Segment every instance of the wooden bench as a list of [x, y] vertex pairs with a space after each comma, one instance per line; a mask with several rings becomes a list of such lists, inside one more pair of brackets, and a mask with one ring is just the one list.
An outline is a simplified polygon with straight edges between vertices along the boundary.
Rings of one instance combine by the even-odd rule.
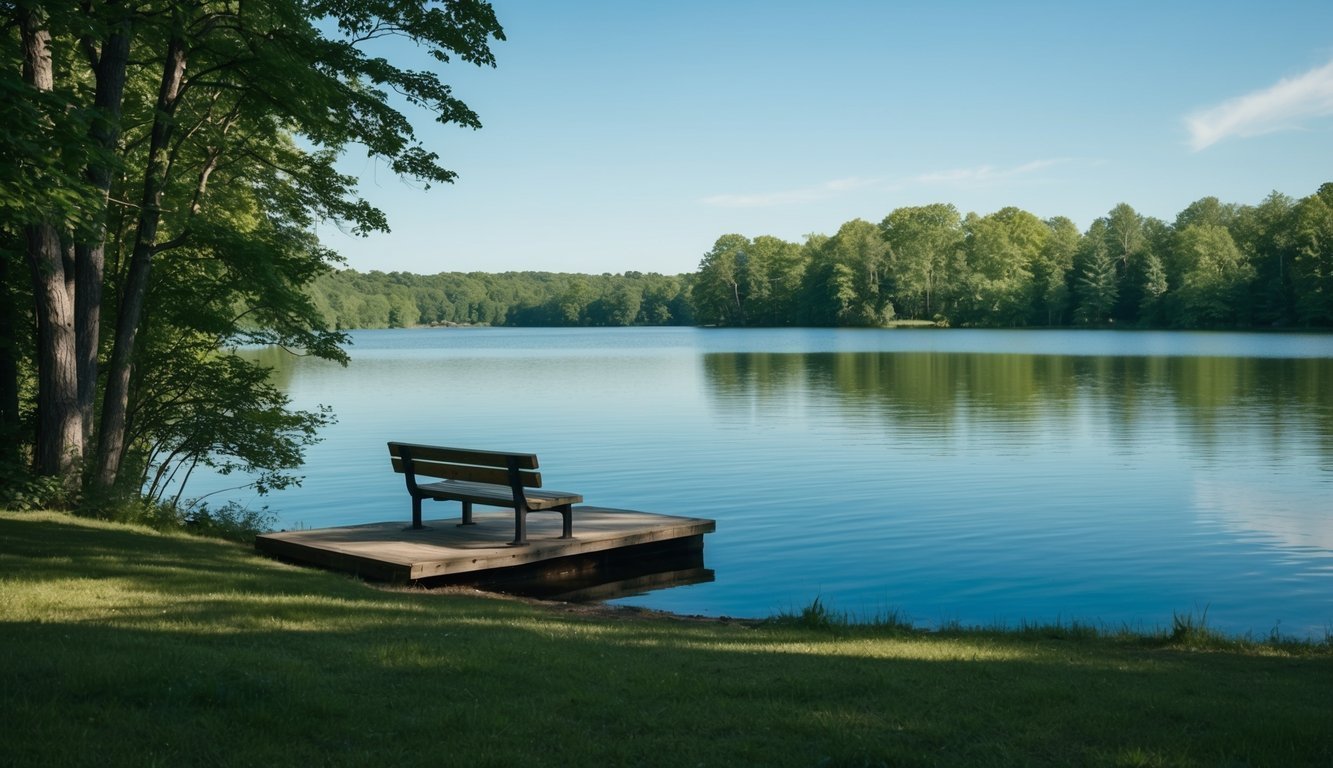
[[[562, 539], [572, 539], [572, 505], [584, 501], [580, 494], [541, 490], [542, 480], [536, 455], [531, 454], [473, 450], [394, 442], [388, 442], [393, 469], [405, 476], [407, 489], [412, 499], [413, 514], [412, 529], [423, 529], [421, 505], [423, 499], [460, 501], [462, 505], [462, 525], [473, 525], [472, 504], [510, 508], [515, 511], [515, 536], [512, 545], [526, 545], [526, 514], [536, 511], [558, 511], [563, 517]], [[438, 482], [421, 484], [415, 479], [419, 475], [442, 479]]]

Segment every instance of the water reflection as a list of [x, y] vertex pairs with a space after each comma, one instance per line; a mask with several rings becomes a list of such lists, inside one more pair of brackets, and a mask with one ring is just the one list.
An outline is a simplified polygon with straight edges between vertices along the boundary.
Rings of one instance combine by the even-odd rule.
[[904, 353], [710, 353], [702, 360], [717, 419], [734, 419], [751, 413], [801, 408], [860, 423], [873, 422], [895, 434], [954, 432], [965, 425], [982, 430], [996, 429], [1011, 437], [1056, 430], [1074, 432], [1097, 428], [1108, 430], [1117, 443], [1134, 443], [1164, 419], [1172, 420], [1203, 459], [1224, 453], [1237, 441], [1246, 441], [1246, 451], [1279, 462], [1294, 448], [1304, 455], [1313, 448], [1326, 462], [1333, 453], [1333, 358], [1292, 359], [1199, 357], [1087, 357], [1001, 354]]
[[[289, 391], [293, 376], [298, 366], [303, 361], [316, 359], [301, 356], [280, 347], [272, 346], [248, 347], [236, 349], [233, 354], [247, 361], [269, 369], [269, 382], [282, 391]], [[332, 367], [337, 363], [326, 363]]]
[[689, 538], [540, 562], [531, 565], [420, 580], [418, 584], [429, 589], [462, 585], [488, 591], [566, 602], [585, 603], [637, 597], [659, 590], [710, 583], [716, 579], [714, 571], [705, 567], [703, 536]]
[[[1155, 449], [1179, 463], [1188, 496], [1179, 502], [1193, 510], [1200, 525], [1221, 527], [1267, 545], [1316, 559], [1333, 557], [1333, 358], [1151, 357], [936, 353], [856, 353], [716, 353], [704, 355], [703, 366], [715, 418], [736, 427], [802, 412], [865, 434], [871, 431], [906, 454], [916, 451], [974, 461], [978, 472], [951, 478], [956, 483], [991, 483], [983, 463], [994, 457], [1039, 457], [1051, 465], [1044, 478], [1039, 471], [1026, 478], [1025, 496], [997, 503], [997, 511], [1032, 503], [1047, 493], [1077, 494], [1073, 484], [1055, 475], [1082, 476], [1091, 484], [1102, 463], [1139, 463]], [[1109, 499], [1085, 499], [1124, 515]], [[1093, 457], [1079, 456], [1080, 448], [1091, 448]], [[1148, 484], [1153, 478], [1136, 476], [1136, 484]], [[1162, 496], [1174, 491], [1163, 481]]]

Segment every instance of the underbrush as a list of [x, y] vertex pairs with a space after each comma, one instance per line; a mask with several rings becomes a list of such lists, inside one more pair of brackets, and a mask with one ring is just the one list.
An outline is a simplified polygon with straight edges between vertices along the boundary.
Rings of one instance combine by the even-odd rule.
[[204, 502], [178, 504], [170, 502], [153, 502], [145, 500], [132, 500], [100, 508], [93, 513], [93, 517], [114, 522], [144, 525], [159, 531], [182, 531], [197, 535], [251, 544], [257, 535], [273, 530], [277, 517], [265, 506], [255, 510], [232, 500], [214, 509]]
[[95, 498], [71, 492], [63, 487], [58, 478], [34, 476], [29, 473], [7, 472], [0, 468], [0, 509], [18, 512], [32, 512], [50, 509], [72, 509], [75, 516], [112, 522], [146, 526], [159, 531], [183, 531], [203, 536], [251, 544], [256, 535], [273, 530], [277, 517], [266, 506], [254, 509], [233, 501], [214, 508], [202, 501], [156, 501], [122, 493]]
[[1208, 609], [1173, 613], [1171, 625], [1146, 630], [1127, 626], [1109, 626], [1080, 621], [1042, 623], [1025, 621], [1016, 625], [968, 626], [958, 622], [949, 622], [934, 628], [918, 626], [898, 610], [889, 610], [867, 615], [859, 615], [830, 606], [820, 595], [798, 610], [783, 611], [764, 621], [766, 625], [824, 632], [836, 635], [851, 633], [897, 633], [941, 637], [967, 637], [990, 636], [1034, 641], [1105, 642], [1150, 648], [1170, 648], [1192, 650], [1244, 650], [1249, 651], [1276, 650], [1292, 653], [1333, 651], [1333, 628], [1326, 630], [1322, 637], [1306, 638], [1281, 634], [1279, 622], [1266, 636], [1230, 635], [1208, 623]]

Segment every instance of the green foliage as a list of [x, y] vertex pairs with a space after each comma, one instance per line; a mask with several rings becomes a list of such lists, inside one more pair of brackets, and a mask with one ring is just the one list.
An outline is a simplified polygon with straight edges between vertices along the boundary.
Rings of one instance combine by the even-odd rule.
[[860, 219], [846, 222], [834, 236], [811, 235], [802, 247], [767, 236], [724, 235], [701, 260], [692, 295], [700, 323], [745, 325], [881, 326], [898, 319], [928, 321], [941, 326], [1048, 326], [1230, 328], [1285, 326], [1333, 327], [1333, 184], [1326, 184], [1315, 194], [1295, 202], [1275, 192], [1257, 206], [1229, 205], [1209, 196], [1182, 210], [1173, 224], [1139, 214], [1129, 204], [1119, 204], [1082, 233], [1064, 216], [1043, 220], [1012, 206], [988, 215], [960, 215], [952, 205], [938, 204], [895, 209], [879, 223], [877, 238]]
[[832, 276], [829, 286], [836, 308], [834, 315], [837, 324], [844, 326], [881, 326], [894, 318], [895, 312], [888, 283], [888, 247], [879, 229], [872, 224], [859, 218], [846, 223], [822, 247], [822, 257], [831, 268]]
[[[1071, 220], [1059, 216], [1044, 222], [1013, 206], [989, 215], [961, 217], [951, 205], [897, 208], [875, 228], [858, 219], [845, 223], [834, 236], [813, 235], [800, 245], [765, 235], [751, 239], [738, 234], [720, 236], [692, 275], [673, 277], [632, 272], [601, 276], [542, 273], [443, 273], [431, 276], [346, 270], [317, 279], [310, 297], [329, 324], [341, 328], [393, 327], [416, 311], [419, 324], [558, 325], [619, 326], [699, 323], [732, 326], [881, 326], [899, 320], [970, 326], [1064, 325], [1191, 328], [1269, 326], [1298, 321], [1311, 326], [1331, 324], [1321, 313], [1321, 202], [1309, 197], [1299, 206], [1275, 193], [1258, 206], [1233, 206], [1208, 197], [1183, 210], [1174, 225], [1142, 216], [1123, 203], [1081, 233]], [[1298, 300], [1297, 285], [1315, 297]]]
[[881, 614], [865, 616], [854, 616], [849, 613], [831, 608], [820, 596], [816, 596], [811, 602], [796, 612], [780, 612], [764, 622], [769, 625], [819, 631], [836, 631], [849, 632], [855, 630], [891, 631], [922, 634], [896, 610], [891, 610]]
[[181, 355], [179, 345], [170, 352], [175, 365], [158, 367], [152, 380], [140, 388], [136, 429], [139, 439], [137, 486], [149, 501], [182, 496], [190, 474], [201, 465], [226, 476], [235, 472], [255, 478], [248, 484], [261, 494], [299, 484], [300, 477], [292, 473], [302, 465], [306, 447], [318, 441], [318, 431], [335, 420], [327, 407], [311, 411], [288, 410], [289, 399], [269, 381], [269, 369], [236, 355], [211, 353], [203, 342], [197, 342], [194, 356]]
[[1295, 201], [1274, 191], [1257, 206], [1240, 208], [1229, 227], [1237, 246], [1249, 259], [1256, 272], [1250, 299], [1253, 310], [1253, 321], [1258, 327], [1288, 326], [1296, 322], [1296, 295], [1292, 272], [1295, 231], [1293, 216]]
[[964, 236], [958, 211], [952, 205], [934, 204], [920, 207], [899, 208], [887, 216], [879, 225], [889, 252], [888, 259], [895, 289], [895, 305], [901, 315], [911, 319], [934, 319], [937, 315], [948, 314], [959, 284]]
[[125, 495], [118, 498], [107, 497], [93, 502], [85, 501], [80, 510], [79, 515], [126, 525], [142, 526], [163, 532], [186, 532], [196, 535], [250, 544], [258, 534], [273, 530], [277, 516], [266, 507], [252, 509], [232, 500], [214, 510], [203, 500], [160, 500], [134, 495]]
[[750, 240], [740, 235], [728, 234], [719, 238], [700, 263], [693, 294], [696, 317], [701, 324], [712, 325], [743, 326], [747, 324], [747, 303], [750, 292], [750, 273], [748, 267]]
[[1050, 234], [1046, 239], [1045, 244], [1032, 266], [1034, 298], [1030, 322], [1036, 325], [1053, 326], [1065, 324], [1070, 319], [1072, 294], [1069, 279], [1079, 247], [1080, 234], [1076, 226], [1069, 218], [1056, 217], [1045, 222]]
[[768, 327], [794, 324], [796, 320], [789, 312], [800, 290], [805, 268], [801, 246], [762, 234], [750, 243], [747, 267], [749, 291], [747, 313], [749, 324]]
[[1185, 613], [1173, 612], [1171, 630], [1166, 640], [1175, 645], [1188, 648], [1203, 648], [1224, 646], [1228, 643], [1226, 637], [1207, 625], [1207, 607], [1198, 613], [1190, 612]]
[[[16, 36], [5, 34], [4, 74], [0, 79], [0, 182], [0, 230], [18, 231], [22, 226], [35, 221], [65, 222], [80, 230], [91, 227], [96, 218], [89, 212], [98, 208], [98, 195], [84, 177], [85, 170], [90, 163], [108, 161], [104, 152], [86, 141], [92, 116], [89, 110], [69, 109], [69, 101], [75, 95], [66, 89], [56, 92], [41, 92], [20, 81], [17, 76], [20, 66]], [[11, 11], [0, 5], [0, 18], [10, 19]]]
[[1139, 311], [1139, 316], [1144, 323], [1151, 326], [1162, 326], [1167, 322], [1163, 298], [1168, 290], [1167, 274], [1161, 260], [1156, 253], [1150, 253], [1145, 257], [1144, 280]]
[[[198, 465], [258, 472], [260, 491], [297, 482], [292, 472], [328, 414], [290, 411], [264, 369], [219, 351], [242, 345], [268, 345], [345, 363], [345, 336], [323, 318], [343, 322], [331, 297], [311, 295], [310, 286], [340, 260], [311, 234], [318, 222], [333, 222], [357, 235], [388, 229], [388, 217], [358, 195], [356, 178], [339, 173], [335, 165], [347, 148], [363, 149], [397, 174], [425, 186], [452, 181], [455, 175], [416, 135], [414, 115], [475, 129], [481, 121], [441, 79], [443, 62], [494, 66], [490, 44], [505, 37], [489, 3], [469, 0], [441, 3], [262, 0], [240, 3], [205, 1], [190, 3], [8, 4], [0, 8], [6, 31], [0, 71], [0, 259], [0, 328], [7, 340], [0, 350], [0, 438], [17, 447], [0, 461], [17, 469], [35, 455], [39, 471], [58, 474], [71, 490], [83, 472], [90, 502], [110, 510], [135, 494], [156, 505]], [[371, 296], [346, 324], [405, 326], [421, 322], [424, 312], [412, 296]], [[408, 57], [382, 58], [385, 41], [424, 53], [428, 66], [413, 69]], [[14, 482], [15, 498], [24, 505], [49, 497], [42, 483]], [[619, 320], [637, 312], [633, 295], [618, 293], [604, 313]], [[36, 281], [11, 268], [26, 248]], [[34, 327], [65, 329], [66, 333], [34, 333]], [[37, 52], [24, 67], [24, 49]]]
[[815, 326], [837, 326], [840, 316], [844, 316], [855, 294], [852, 284], [853, 277], [849, 267], [832, 261], [828, 256], [826, 245], [830, 239], [825, 238], [819, 245], [807, 245], [806, 251], [809, 261], [799, 298], [800, 317], [803, 324]]
[[71, 507], [73, 502], [60, 478], [51, 476], [32, 475], [25, 462], [11, 460], [0, 463], [0, 509], [27, 511]]
[[342, 329], [403, 327], [421, 325], [595, 326], [672, 325], [692, 322], [685, 279], [653, 273], [628, 272], [618, 275], [580, 275], [542, 272], [409, 274], [344, 270], [319, 276], [308, 288], [309, 300], [326, 325]]
[[1184, 327], [1201, 328], [1239, 325], [1249, 314], [1248, 289], [1254, 278], [1254, 271], [1236, 246], [1228, 230], [1217, 224], [1190, 224], [1176, 234], [1177, 262], [1182, 265], [1181, 283], [1175, 298], [1179, 302], [1178, 323]]
[[1313, 325], [1333, 325], [1333, 183], [1325, 183], [1315, 194], [1300, 201], [1293, 212], [1293, 236], [1294, 256], [1292, 265], [1293, 285], [1296, 295], [1296, 315], [1302, 322]]
[[211, 509], [204, 503], [198, 502], [180, 515], [186, 531], [200, 535], [245, 543], [253, 543], [256, 535], [272, 531], [276, 521], [276, 515], [266, 507], [252, 509], [232, 500], [217, 509]]
[[980, 325], [1022, 326], [1032, 313], [1036, 289], [1034, 274], [1050, 235], [1050, 228], [1032, 214], [1010, 207], [985, 217], [970, 215], [964, 223], [966, 266], [957, 318], [960, 323]]
[[796, 613], [780, 613], [771, 619], [772, 623], [783, 626], [797, 627], [805, 629], [826, 631], [839, 627], [846, 627], [851, 623], [846, 615], [835, 613], [823, 602], [821, 596], [816, 596], [809, 605], [803, 607]]
[[1078, 303], [1075, 317], [1081, 325], [1099, 326], [1113, 321], [1113, 313], [1119, 294], [1116, 261], [1106, 244], [1106, 238], [1094, 235], [1099, 228], [1096, 222], [1087, 236], [1076, 260], [1076, 275], [1075, 294]]

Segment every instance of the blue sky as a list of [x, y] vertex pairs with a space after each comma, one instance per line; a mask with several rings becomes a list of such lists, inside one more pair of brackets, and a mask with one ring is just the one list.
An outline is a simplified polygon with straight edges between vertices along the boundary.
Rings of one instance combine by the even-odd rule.
[[419, 121], [421, 137], [460, 178], [428, 190], [398, 178], [381, 163], [349, 152], [342, 168], [362, 179], [362, 194], [388, 212], [392, 232], [361, 239], [324, 227], [320, 236], [357, 270], [447, 271], [689, 272], [722, 234], [771, 235], [798, 242], [808, 233], [831, 233], [853, 217], [877, 222], [895, 208], [941, 202], [983, 215], [1013, 204], [1042, 217], [1066, 215], [1083, 228], [1121, 202], [1167, 221], [1202, 196], [1253, 205], [1275, 190], [1299, 198], [1333, 179], [1333, 2], [946, 2], [699, 2], [494, 0], [507, 40], [494, 45], [499, 67], [482, 71], [461, 63], [445, 66], [443, 76], [483, 120], [480, 132]]

